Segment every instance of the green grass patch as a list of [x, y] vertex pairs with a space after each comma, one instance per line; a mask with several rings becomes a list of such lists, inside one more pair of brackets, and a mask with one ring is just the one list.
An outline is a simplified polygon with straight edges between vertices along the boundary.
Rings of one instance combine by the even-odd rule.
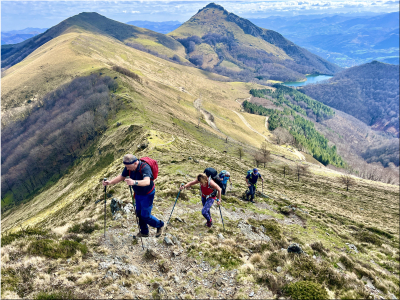
[[59, 300], [70, 299], [82, 299], [76, 295], [71, 291], [69, 290], [65, 290], [67, 291], [42, 291], [37, 294], [34, 299], [37, 300], [56, 300], [61, 299]]
[[262, 225], [265, 229], [265, 234], [277, 240], [283, 238], [282, 233], [282, 231], [277, 221], [273, 220], [264, 220], [260, 221], [253, 219], [248, 219], [249, 224], [250, 224], [254, 226], [260, 226]]
[[34, 241], [29, 245], [28, 249], [28, 253], [32, 255], [37, 255], [44, 256], [55, 259], [62, 258], [69, 258], [76, 254], [78, 250], [85, 255], [88, 251], [87, 246], [74, 241], [69, 240], [57, 241], [49, 239], [42, 239]]
[[241, 265], [243, 262], [240, 260], [239, 255], [236, 250], [232, 249], [227, 249], [222, 247], [218, 247], [210, 250], [205, 251], [204, 256], [206, 259], [210, 264], [210, 265], [214, 266], [218, 264], [223, 267], [227, 269], [234, 269]]
[[284, 290], [286, 294], [291, 296], [292, 299], [297, 300], [305, 299], [314, 300], [321, 300], [328, 299], [328, 295], [326, 290], [319, 284], [314, 282], [306, 281], [297, 281], [299, 282], [291, 283], [284, 288]]

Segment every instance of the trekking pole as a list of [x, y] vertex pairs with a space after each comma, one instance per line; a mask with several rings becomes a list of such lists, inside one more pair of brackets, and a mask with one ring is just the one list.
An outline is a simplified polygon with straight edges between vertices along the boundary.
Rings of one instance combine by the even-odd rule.
[[262, 182], [262, 195], [263, 193], [263, 180]]
[[[106, 192], [107, 186], [104, 186], [104, 194], [105, 192], [104, 197], [104, 238], [106, 238], [106, 196], [107, 198]], [[106, 181], [107, 179], [108, 178], [104, 178], [103, 181]]]
[[223, 220], [221, 208], [221, 205], [218, 205], [219, 207], [221, 218], [223, 226], [224, 231], [225, 233], [224, 221]]
[[[175, 206], [179, 197], [181, 190], [180, 188], [177, 196], [176, 199], [176, 201], [175, 202], [169, 218], [167, 224], [168, 227], [169, 222], [173, 212]], [[184, 185], [185, 184], [181, 183], [180, 187]]]
[[[132, 203], [134, 207], [135, 214], [138, 227], [140, 233], [140, 228], [137, 214], [136, 207], [133, 194], [132, 190], [132, 186], [129, 185], [129, 187], [132, 199]], [[140, 236], [141, 240], [142, 248], [144, 251], [144, 244], [143, 246], [142, 236]]]

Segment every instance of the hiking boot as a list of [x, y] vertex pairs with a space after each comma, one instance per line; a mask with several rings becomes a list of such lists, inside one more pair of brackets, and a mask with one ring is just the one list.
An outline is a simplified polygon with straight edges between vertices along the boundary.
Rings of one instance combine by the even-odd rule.
[[137, 235], [136, 233], [136, 238], [145, 237], [149, 237], [149, 234], [142, 234], [140, 231]]
[[157, 227], [156, 237], [160, 237], [163, 233], [165, 227], [165, 223], [162, 227], [158, 228]]
[[210, 218], [210, 222], [209, 220], [206, 224], [207, 227], [211, 228], [213, 224], [212, 219], [213, 218]]
[[250, 199], [250, 202], [254, 204], [257, 203], [253, 200], [255, 199]]

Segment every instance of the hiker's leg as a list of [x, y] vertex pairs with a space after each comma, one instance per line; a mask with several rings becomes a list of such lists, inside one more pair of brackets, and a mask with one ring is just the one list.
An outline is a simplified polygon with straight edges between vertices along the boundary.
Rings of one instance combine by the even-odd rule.
[[255, 185], [251, 185], [250, 187], [250, 191], [251, 199], [252, 201], [254, 199], [255, 191]]
[[210, 209], [212, 205], [213, 204], [215, 199], [213, 198], [209, 198], [205, 201], [205, 205], [204, 205], [202, 210], [202, 214], [206, 219], [209, 222], [211, 219]]
[[[142, 196], [138, 196], [143, 199], [141, 199], [141, 205], [140, 218], [142, 221], [143, 227], [143, 231], [145, 228], [147, 232], [141, 232], [144, 234], [148, 234], [148, 225], [155, 228], [159, 228], [163, 226], [164, 222], [151, 215], [151, 213], [153, 206], [153, 202], [155, 194], [155, 191], [151, 192], [153, 193], [146, 195]], [[142, 231], [142, 227], [141, 225], [141, 229]]]
[[[139, 224], [140, 232], [145, 235], [148, 235], [149, 231], [147, 224], [145, 220], [142, 216], [142, 210], [138, 210], [137, 208], [136, 212], [139, 220]], [[138, 201], [137, 202], [138, 204]]]
[[225, 195], [226, 189], [226, 184], [222, 184], [222, 195]]

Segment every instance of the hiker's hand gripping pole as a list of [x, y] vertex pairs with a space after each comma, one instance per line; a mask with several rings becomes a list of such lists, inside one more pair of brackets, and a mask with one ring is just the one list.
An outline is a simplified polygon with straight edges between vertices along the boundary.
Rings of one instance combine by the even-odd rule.
[[178, 194], [176, 198], [176, 201], [175, 202], [172, 210], [168, 220], [167, 225], [168, 227], [169, 222], [173, 212], [175, 206], [179, 197], [181, 190], [184, 185], [185, 184], [181, 183], [180, 188], [178, 192]]
[[[132, 186], [130, 185], [128, 185], [129, 187], [132, 199], [132, 203], [134, 207], [135, 214], [138, 227], [139, 233], [140, 231], [139, 221], [138, 218], [136, 208], [135, 202], [135, 198], [132, 191]], [[143, 251], [144, 249], [144, 247], [142, 238], [140, 235], [142, 247]]]
[[[105, 184], [104, 189], [104, 239], [106, 236], [106, 196], [107, 198], [106, 191], [107, 187]], [[107, 181], [107, 178], [104, 178], [103, 180], [104, 182]]]

